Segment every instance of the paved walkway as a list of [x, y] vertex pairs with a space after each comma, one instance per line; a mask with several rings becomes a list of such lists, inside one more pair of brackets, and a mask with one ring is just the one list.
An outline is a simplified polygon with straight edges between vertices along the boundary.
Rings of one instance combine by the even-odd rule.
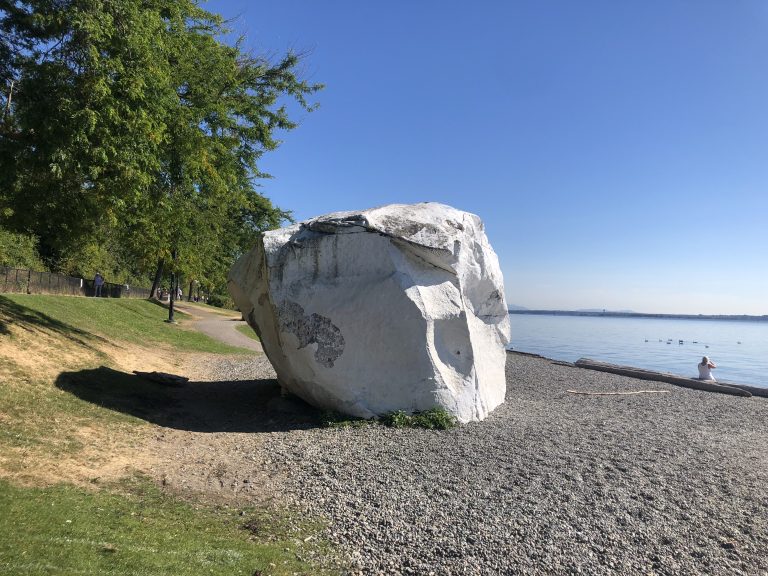
[[259, 342], [237, 331], [235, 327], [248, 324], [238, 318], [211, 311], [204, 306], [185, 302], [175, 302], [175, 309], [188, 314], [194, 318], [194, 328], [213, 338], [230, 345], [263, 353], [263, 348]]

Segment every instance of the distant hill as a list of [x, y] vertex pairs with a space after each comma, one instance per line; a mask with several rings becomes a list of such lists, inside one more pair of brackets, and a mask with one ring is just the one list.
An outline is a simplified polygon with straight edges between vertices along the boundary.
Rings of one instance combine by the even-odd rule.
[[508, 313], [513, 314], [548, 315], [569, 316], [612, 317], [643, 318], [661, 318], [684, 319], [715, 320], [735, 320], [768, 322], [768, 315], [757, 316], [753, 315], [708, 315], [649, 313], [640, 313], [628, 311], [603, 311], [602, 309], [576, 310], [531, 310], [510, 308]]
[[512, 305], [508, 305], [508, 310], [511, 311], [525, 311], [530, 310], [527, 308], [522, 306], [511, 304]]
[[598, 309], [592, 308], [594, 309], [580, 309], [576, 310], [577, 312], [600, 313], [610, 313], [631, 314], [635, 314], [634, 310], [616, 310]]

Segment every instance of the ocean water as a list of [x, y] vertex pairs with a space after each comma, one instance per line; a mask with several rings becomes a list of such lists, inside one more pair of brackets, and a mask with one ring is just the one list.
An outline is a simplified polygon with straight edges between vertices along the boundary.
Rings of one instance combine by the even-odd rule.
[[705, 354], [718, 366], [713, 372], [717, 379], [737, 383], [768, 387], [768, 322], [754, 321], [598, 317], [554, 315], [510, 314], [512, 337], [510, 347], [517, 351], [535, 353], [549, 358], [573, 362], [583, 357], [607, 362], [672, 373], [689, 377], [697, 377], [697, 365]]

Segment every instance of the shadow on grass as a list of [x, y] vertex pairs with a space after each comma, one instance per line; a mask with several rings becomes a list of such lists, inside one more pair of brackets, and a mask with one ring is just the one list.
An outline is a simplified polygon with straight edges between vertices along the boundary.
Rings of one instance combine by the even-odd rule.
[[[167, 301], [160, 301], [155, 298], [149, 298], [144, 301], [150, 302], [150, 303], [163, 309], [167, 313], [169, 309], [170, 303]], [[190, 314], [182, 310], [178, 309], [179, 301], [175, 301], [174, 314], [178, 314], [184, 317], [190, 317]], [[184, 302], [181, 302], [183, 307]]]
[[21, 305], [6, 297], [0, 296], [0, 334], [5, 335], [10, 334], [9, 322], [28, 330], [31, 325], [52, 331], [81, 345], [92, 348], [86, 340], [92, 339], [93, 335], [85, 331], [55, 319], [39, 311]]
[[189, 382], [177, 388], [149, 381], [138, 376], [121, 372], [105, 367], [93, 369], [61, 373], [55, 382], [57, 387], [91, 403], [145, 420], [164, 427], [197, 432], [270, 432], [314, 428], [320, 425], [320, 412], [298, 399], [281, 397], [280, 388], [276, 380]]

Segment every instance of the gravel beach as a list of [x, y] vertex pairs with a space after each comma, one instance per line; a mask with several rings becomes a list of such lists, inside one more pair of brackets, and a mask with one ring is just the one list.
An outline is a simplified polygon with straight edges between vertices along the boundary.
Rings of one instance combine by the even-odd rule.
[[[727, 396], [561, 365], [542, 358], [510, 353], [507, 364], [508, 399], [485, 420], [448, 431], [393, 429], [380, 426], [338, 429], [317, 427], [308, 416], [285, 409], [283, 422], [270, 410], [270, 426], [259, 430], [258, 459], [285, 499], [307, 513], [329, 519], [328, 536], [346, 556], [352, 574], [484, 575], [504, 574], [768, 574], [768, 399]], [[263, 357], [256, 362], [229, 364], [229, 379], [268, 378], [271, 370]], [[599, 392], [666, 391], [633, 395], [575, 395], [567, 390]], [[281, 408], [278, 399], [272, 399], [272, 408]]]

